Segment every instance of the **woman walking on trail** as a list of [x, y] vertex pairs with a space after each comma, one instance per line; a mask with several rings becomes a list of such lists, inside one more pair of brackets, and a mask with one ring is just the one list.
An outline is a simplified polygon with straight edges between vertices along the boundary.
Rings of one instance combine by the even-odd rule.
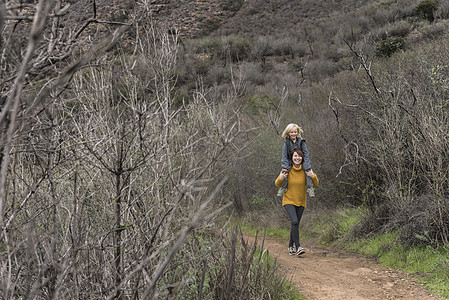
[[[307, 171], [311, 169], [311, 162], [309, 156], [309, 154], [305, 140], [301, 136], [302, 130], [297, 124], [291, 123], [286, 126], [286, 127], [282, 133], [282, 137], [286, 139], [285, 140], [282, 151], [282, 156], [281, 167], [284, 172], [289, 172], [292, 166], [292, 162], [291, 151], [296, 148], [300, 149], [303, 154], [303, 170]], [[314, 197], [314, 188], [311, 179], [307, 177], [307, 192], [310, 197]], [[282, 184], [278, 191], [277, 196], [282, 197], [285, 192], [286, 192], [288, 179], [282, 183]]]
[[[291, 221], [291, 228], [289, 245], [288, 250], [290, 255], [300, 255], [306, 252], [300, 245], [299, 236], [299, 224], [306, 205], [306, 199], [307, 195], [306, 190], [306, 175], [312, 179], [313, 185], [315, 188], [319, 183], [317, 176], [312, 169], [304, 172], [303, 168], [304, 156], [303, 152], [300, 149], [296, 148], [291, 153], [293, 165], [289, 172], [282, 170], [275, 182], [276, 187], [280, 187], [286, 178], [288, 181], [287, 191], [283, 195], [282, 205], [286, 209]], [[294, 245], [297, 247], [295, 252]]]

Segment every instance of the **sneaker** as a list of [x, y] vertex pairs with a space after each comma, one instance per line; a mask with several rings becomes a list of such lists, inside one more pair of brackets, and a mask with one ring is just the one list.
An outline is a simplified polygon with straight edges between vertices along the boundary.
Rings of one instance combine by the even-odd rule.
[[304, 254], [305, 252], [304, 248], [301, 247], [300, 246], [296, 252], [296, 256], [297, 254], [298, 256]]
[[295, 255], [296, 253], [293, 247], [289, 247], [288, 249], [289, 253], [289, 255]]
[[315, 189], [313, 188], [309, 188], [307, 189], [307, 193], [308, 193], [310, 197], [314, 197], [315, 195]]
[[277, 193], [277, 196], [282, 197], [285, 191], [286, 193], [287, 189], [283, 187], [282, 187], [280, 188], [279, 189]]

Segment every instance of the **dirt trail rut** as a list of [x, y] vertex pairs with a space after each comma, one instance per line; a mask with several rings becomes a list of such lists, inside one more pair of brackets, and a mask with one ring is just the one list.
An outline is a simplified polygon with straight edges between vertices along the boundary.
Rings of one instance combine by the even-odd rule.
[[[306, 249], [306, 253], [300, 256], [290, 256], [287, 252], [287, 243], [271, 238], [265, 238], [263, 248], [268, 250], [269, 254], [277, 260], [285, 271], [286, 278], [295, 284], [303, 295], [309, 300], [345, 300], [408, 299], [418, 299], [422, 300], [433, 299], [440, 299], [427, 291], [408, 274], [380, 266], [374, 262], [353, 254], [343, 253], [316, 244], [303, 243], [302, 246]], [[254, 244], [254, 237], [247, 236], [246, 239], [250, 244]], [[261, 246], [262, 238], [258, 237], [258, 245]]]

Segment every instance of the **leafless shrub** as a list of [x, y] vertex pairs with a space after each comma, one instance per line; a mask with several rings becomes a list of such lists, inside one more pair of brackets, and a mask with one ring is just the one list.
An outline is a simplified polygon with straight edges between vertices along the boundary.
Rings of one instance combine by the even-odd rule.
[[383, 40], [389, 37], [406, 37], [410, 32], [412, 28], [412, 24], [407, 21], [403, 20], [394, 23], [388, 24], [376, 30], [371, 32], [370, 34], [375, 42], [377, 42], [381, 40]]
[[272, 55], [273, 49], [272, 51], [272, 46], [269, 39], [265, 36], [259, 36], [254, 39], [253, 40], [250, 54], [251, 54], [252, 59], [255, 60], [264, 62], [267, 56], [268, 56]]
[[398, 20], [410, 17], [414, 15], [414, 6], [420, 1], [409, 1], [402, 0], [398, 1], [390, 1], [379, 4], [378, 3], [374, 3], [365, 10], [365, 15], [369, 16], [373, 20], [375, 24], [382, 24], [393, 23]]
[[354, 225], [347, 237], [349, 239], [353, 238], [368, 237], [371, 235], [382, 234], [386, 232], [390, 229], [391, 221], [394, 219], [390, 209], [387, 204], [383, 203], [376, 207], [375, 211], [371, 210], [367, 211], [360, 223]]
[[394, 221], [400, 226], [399, 237], [401, 241], [404, 245], [427, 245], [438, 246], [442, 240], [447, 243], [448, 228], [446, 224], [449, 222], [448, 218], [449, 214], [449, 201], [447, 198], [443, 198], [429, 194], [424, 194], [417, 197], [414, 201], [397, 212]]
[[[447, 225], [435, 225], [445, 224], [444, 205], [437, 199], [444, 199], [447, 192], [448, 162], [446, 154], [449, 150], [447, 127], [448, 115], [445, 109], [448, 90], [446, 80], [441, 77], [447, 71], [445, 66], [439, 64], [439, 59], [444, 60], [448, 53], [439, 42], [417, 53], [410, 52], [406, 55], [398, 55], [384, 64], [371, 64], [362, 53], [357, 54], [365, 75], [352, 86], [345, 84], [346, 89], [344, 95], [356, 100], [351, 103], [337, 102], [348, 110], [354, 110], [357, 128], [348, 142], [355, 143], [359, 146], [358, 155], [350, 159], [352, 165], [351, 169], [356, 170], [358, 186], [364, 201], [372, 210], [374, 218], [391, 221], [393, 216], [413, 203], [417, 197], [424, 195], [432, 195], [437, 209], [432, 217], [435, 221], [432, 226], [439, 234], [438, 241], [447, 243]], [[427, 51], [438, 54], [438, 60], [426, 55]], [[389, 207], [389, 214], [384, 216], [383, 206]]]
[[266, 80], [265, 75], [260, 64], [248, 63], [242, 63], [240, 68], [241, 70], [242, 75], [246, 82], [258, 86], [262, 86], [265, 84]]
[[305, 74], [306, 77], [313, 81], [318, 81], [332, 74], [334, 74], [338, 72], [338, 67], [336, 63], [330, 60], [317, 59], [315, 60], [310, 60], [307, 67]]
[[344, 16], [344, 20], [341, 21], [342, 25], [340, 29], [339, 28], [340, 33], [338, 35], [342, 36], [346, 39], [350, 39], [352, 37], [356, 37], [369, 32], [370, 28], [374, 23], [369, 16], [361, 14], [349, 14]]
[[428, 24], [424, 24], [420, 27], [419, 31], [419, 35], [421, 38], [421, 40], [427, 41], [435, 39], [444, 36], [449, 26], [448, 23], [444, 22], [437, 22], [439, 23]]
[[296, 57], [301, 57], [305, 55], [306, 53], [306, 46], [298, 40], [296, 40], [291, 37], [282, 37], [284, 38], [274, 39], [272, 42], [273, 54], [277, 56], [282, 56], [285, 60], [286, 58], [293, 59]]

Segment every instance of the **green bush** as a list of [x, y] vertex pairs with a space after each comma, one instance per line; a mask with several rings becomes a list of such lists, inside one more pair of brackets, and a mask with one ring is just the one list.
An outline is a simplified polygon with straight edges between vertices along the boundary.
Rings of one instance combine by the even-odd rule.
[[376, 54], [381, 57], [389, 57], [394, 53], [399, 50], [400, 50], [404, 49], [405, 45], [405, 38], [403, 37], [391, 37], [384, 40], [382, 40], [376, 48]]
[[201, 76], [205, 76], [209, 73], [210, 65], [210, 61], [205, 59], [198, 59], [197, 61], [196, 59], [194, 66], [195, 74], [197, 74]]
[[194, 51], [198, 54], [206, 54], [213, 58], [217, 58], [225, 62], [230, 60], [232, 62], [238, 62], [244, 60], [249, 57], [250, 49], [250, 45], [248, 41], [244, 38], [233, 35], [220, 38], [214, 38], [206, 37], [200, 40], [198, 44], [194, 46], [195, 50]]
[[244, 97], [244, 103], [245, 111], [251, 114], [253, 114], [266, 113], [270, 107], [270, 104], [279, 102], [279, 100], [270, 97], [266, 95], [248, 95]]
[[250, 50], [250, 45], [248, 41], [243, 38], [235, 36], [230, 36], [225, 39], [225, 40], [223, 44], [225, 45], [228, 55], [232, 62], [237, 62], [245, 59], [248, 57]]
[[219, 27], [220, 29], [221, 24], [220, 20], [217, 18], [209, 18], [204, 21], [200, 35], [203, 36], [205, 36], [218, 29]]
[[223, 44], [222, 46], [221, 40], [217, 38], [205, 37], [196, 42], [194, 46], [194, 52], [198, 54], [208, 54], [211, 58], [220, 57], [221, 55]]
[[433, 1], [430, 0], [426, 0], [421, 2], [415, 7], [415, 15], [422, 19], [429, 20], [427, 21], [433, 22], [434, 20], [434, 14], [437, 9], [437, 4]]

